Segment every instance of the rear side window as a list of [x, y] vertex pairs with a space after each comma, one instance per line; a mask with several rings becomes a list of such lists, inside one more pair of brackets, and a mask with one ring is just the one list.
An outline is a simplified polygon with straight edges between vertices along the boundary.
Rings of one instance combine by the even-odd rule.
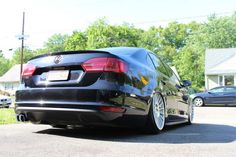
[[232, 87], [226, 87], [225, 90], [227, 92], [236, 92], [236, 88]]
[[158, 57], [153, 54], [151, 52], [150, 55], [152, 59], [157, 70], [169, 77], [171, 81], [174, 84], [172, 85], [176, 85], [180, 86], [181, 85], [179, 79], [170, 67], [163, 62], [161, 61], [163, 60], [156, 58]]
[[162, 73], [168, 76], [168, 74], [163, 63], [156, 57], [158, 56], [153, 55], [155, 54], [150, 53], [150, 56], [156, 69]]
[[155, 69], [155, 67], [152, 60], [151, 59], [149, 55], [147, 55], [147, 62], [150, 68]]
[[175, 75], [173, 71], [168, 65], [163, 62], [162, 61], [161, 59], [160, 61], [163, 65], [165, 68], [167, 76], [171, 77], [173, 74]]
[[174, 82], [176, 86], [177, 85], [180, 87], [181, 86], [180, 81], [173, 71], [171, 69], [172, 73], [172, 76], [169, 78], [173, 81], [171, 82]]
[[159, 62], [157, 58], [155, 58], [157, 57], [152, 54], [150, 54], [150, 56], [152, 60], [155, 67], [156, 69], [159, 65]]
[[216, 87], [218, 88], [214, 88], [209, 91], [215, 93], [224, 92], [224, 87]]
[[181, 86], [180, 80], [179, 79], [175, 73], [167, 64], [163, 63], [167, 71], [167, 74], [170, 78], [172, 82], [176, 85]]

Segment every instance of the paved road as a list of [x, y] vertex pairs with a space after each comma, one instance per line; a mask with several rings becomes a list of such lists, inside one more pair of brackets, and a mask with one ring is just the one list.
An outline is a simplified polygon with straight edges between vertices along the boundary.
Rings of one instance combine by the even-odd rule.
[[93, 156], [110, 157], [115, 156], [119, 157], [132, 156], [145, 156], [149, 157], [153, 156], [157, 157], [172, 156], [206, 157], [227, 156], [231, 157], [236, 156], [236, 108], [232, 107], [204, 107], [200, 108], [196, 108], [195, 123], [190, 126], [181, 125], [168, 128], [158, 135], [146, 135], [134, 130], [108, 129], [84, 129], [84, 128], [73, 130], [54, 129], [49, 126], [43, 125], [21, 124], [0, 126], [0, 157], [10, 157], [14, 156], [21, 157], [32, 157], [36, 156], [49, 157], [70, 157]]

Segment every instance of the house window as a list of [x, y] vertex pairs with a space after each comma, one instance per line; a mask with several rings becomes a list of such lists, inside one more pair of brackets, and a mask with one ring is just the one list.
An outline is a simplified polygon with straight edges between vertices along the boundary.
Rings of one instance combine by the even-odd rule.
[[219, 85], [219, 86], [234, 85], [234, 75], [223, 75], [218, 77], [219, 81], [218, 79], [219, 83], [218, 81]]
[[232, 75], [227, 75], [229, 76], [224, 76], [225, 84], [226, 85], [234, 85], [234, 76]]

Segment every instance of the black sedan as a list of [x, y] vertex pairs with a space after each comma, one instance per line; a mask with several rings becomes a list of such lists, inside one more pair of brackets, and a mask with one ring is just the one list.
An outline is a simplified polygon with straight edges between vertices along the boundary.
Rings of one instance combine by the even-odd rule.
[[190, 80], [180, 81], [173, 71], [167, 64], [163, 63], [159, 57], [150, 51], [143, 48], [136, 48], [119, 47], [115, 48], [109, 48], [94, 50], [64, 52], [42, 55], [31, 59], [26, 65], [22, 75], [23, 79], [23, 84], [21, 89], [16, 92], [16, 106], [17, 120], [22, 121], [29, 120], [34, 123], [41, 124], [49, 124], [53, 126], [83, 125], [84, 126], [102, 126], [139, 127], [144, 128], [153, 133], [159, 132], [165, 125], [169, 125], [181, 123], [187, 123], [191, 124], [193, 117], [193, 106], [189, 98], [187, 89], [191, 84]]
[[236, 105], [236, 87], [234, 86], [221, 86], [212, 89], [206, 92], [198, 93], [191, 95], [192, 98], [195, 105], [196, 106], [198, 107], [206, 105]]

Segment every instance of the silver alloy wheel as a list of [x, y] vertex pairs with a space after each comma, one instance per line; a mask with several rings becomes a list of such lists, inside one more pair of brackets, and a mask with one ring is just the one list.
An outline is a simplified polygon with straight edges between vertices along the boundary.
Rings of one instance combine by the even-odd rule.
[[198, 97], [194, 99], [194, 105], [198, 107], [203, 106], [203, 99]]
[[165, 122], [165, 110], [164, 103], [161, 96], [157, 94], [154, 94], [153, 97], [153, 103], [152, 107], [153, 111], [153, 115], [155, 123], [158, 129], [161, 130], [164, 128]]

